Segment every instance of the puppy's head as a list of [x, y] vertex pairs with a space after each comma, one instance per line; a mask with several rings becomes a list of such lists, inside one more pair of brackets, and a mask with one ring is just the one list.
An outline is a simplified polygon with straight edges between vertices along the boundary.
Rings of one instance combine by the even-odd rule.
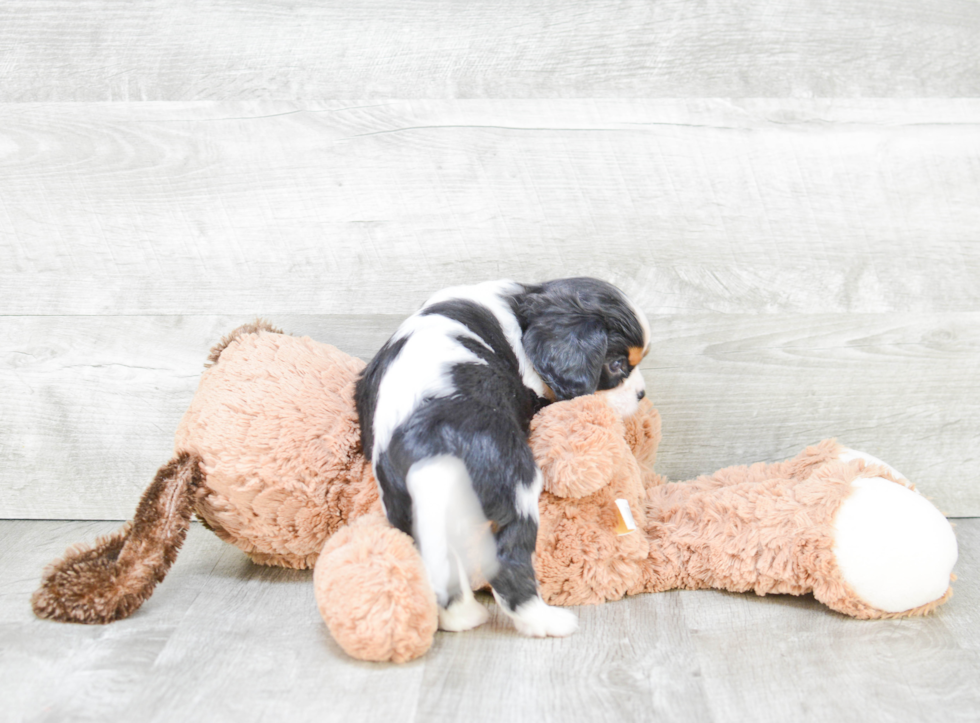
[[650, 339], [649, 326], [644, 314], [617, 288], [601, 280], [589, 278], [573, 278], [552, 281], [536, 286], [529, 286], [518, 309], [523, 331], [522, 340], [525, 351], [537, 371], [554, 393], [557, 401], [601, 391], [612, 406], [625, 416], [634, 413], [645, 392], [645, 383], [638, 367], [649, 348]]

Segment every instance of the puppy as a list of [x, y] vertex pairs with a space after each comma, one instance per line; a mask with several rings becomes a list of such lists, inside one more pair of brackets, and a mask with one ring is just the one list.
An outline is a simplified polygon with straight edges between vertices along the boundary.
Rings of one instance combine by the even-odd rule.
[[638, 366], [649, 347], [649, 327], [645, 316], [616, 287], [595, 278], [570, 278], [530, 286], [506, 280], [445, 289], [431, 297], [419, 311], [405, 321], [364, 370], [356, 386], [355, 399], [361, 427], [363, 451], [371, 461], [388, 521], [415, 539], [438, 601], [440, 629], [465, 630], [485, 622], [489, 613], [473, 596], [472, 588], [488, 581], [498, 603], [521, 633], [536, 637], [569, 635], [577, 629], [577, 618], [569, 611], [546, 605], [539, 595], [532, 561], [538, 526], [538, 501], [543, 481], [528, 445], [529, 424], [534, 413], [547, 403], [600, 391], [623, 416], [635, 411], [646, 387]]

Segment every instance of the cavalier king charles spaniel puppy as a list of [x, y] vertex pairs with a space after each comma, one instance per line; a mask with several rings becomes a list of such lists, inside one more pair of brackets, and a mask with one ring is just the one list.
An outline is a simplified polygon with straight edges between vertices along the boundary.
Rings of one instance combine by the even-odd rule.
[[599, 392], [623, 416], [634, 413], [646, 387], [638, 366], [650, 346], [648, 319], [619, 289], [593, 278], [572, 278], [527, 285], [505, 280], [448, 288], [432, 296], [418, 312], [406, 319], [363, 371], [355, 391], [364, 454], [369, 458], [380, 489], [382, 508], [393, 526], [414, 537], [439, 604], [439, 628], [465, 631], [487, 620], [487, 609], [473, 597], [473, 589], [489, 582], [497, 603], [523, 634], [536, 637], [569, 635], [578, 628], [574, 613], [548, 605], [540, 598], [532, 562], [538, 527], [538, 501], [543, 481], [528, 444], [529, 424], [534, 413], [547, 403]]

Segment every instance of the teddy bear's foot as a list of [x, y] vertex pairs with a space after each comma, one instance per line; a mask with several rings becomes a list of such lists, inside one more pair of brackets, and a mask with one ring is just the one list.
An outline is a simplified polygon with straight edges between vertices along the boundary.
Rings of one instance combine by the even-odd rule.
[[314, 589], [319, 610], [333, 637], [346, 653], [359, 660], [403, 662], [419, 657], [430, 648], [437, 625], [437, 603], [421, 558], [412, 538], [391, 526], [382, 513], [363, 515], [351, 525], [342, 528], [326, 542], [314, 568]]
[[498, 604], [513, 622], [519, 633], [531, 637], [566, 637], [577, 631], [578, 627], [577, 617], [568, 610], [547, 605], [541, 598], [537, 596], [518, 606], [516, 610], [511, 611], [507, 604], [494, 592], [494, 596]]
[[439, 609], [439, 629], [444, 631], [457, 632], [469, 630], [485, 623], [490, 616], [485, 606], [475, 599], [472, 592], [464, 589], [462, 596], [448, 605], [448, 607]]
[[[915, 613], [915, 609], [941, 600], [947, 593], [952, 569], [957, 559], [957, 544], [950, 523], [928, 500], [913, 489], [881, 477], [859, 477], [852, 482], [854, 490], [842, 503], [834, 519], [836, 561], [843, 578], [863, 602], [887, 614]], [[858, 452], [854, 458], [868, 459]], [[884, 464], [875, 459], [871, 464]]]

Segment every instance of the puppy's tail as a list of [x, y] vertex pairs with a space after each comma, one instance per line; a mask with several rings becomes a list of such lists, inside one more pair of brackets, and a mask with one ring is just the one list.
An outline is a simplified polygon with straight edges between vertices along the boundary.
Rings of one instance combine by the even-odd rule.
[[64, 622], [103, 624], [128, 617], [150, 597], [156, 585], [163, 580], [175, 560], [186, 535], [193, 509], [196, 491], [203, 485], [199, 458], [189, 453], [181, 453], [160, 469], [142, 497], [133, 519], [113, 534], [97, 539], [93, 546], [78, 545], [69, 548], [63, 558], [54, 562], [45, 570], [41, 586], [32, 596], [32, 606], [36, 616]]

